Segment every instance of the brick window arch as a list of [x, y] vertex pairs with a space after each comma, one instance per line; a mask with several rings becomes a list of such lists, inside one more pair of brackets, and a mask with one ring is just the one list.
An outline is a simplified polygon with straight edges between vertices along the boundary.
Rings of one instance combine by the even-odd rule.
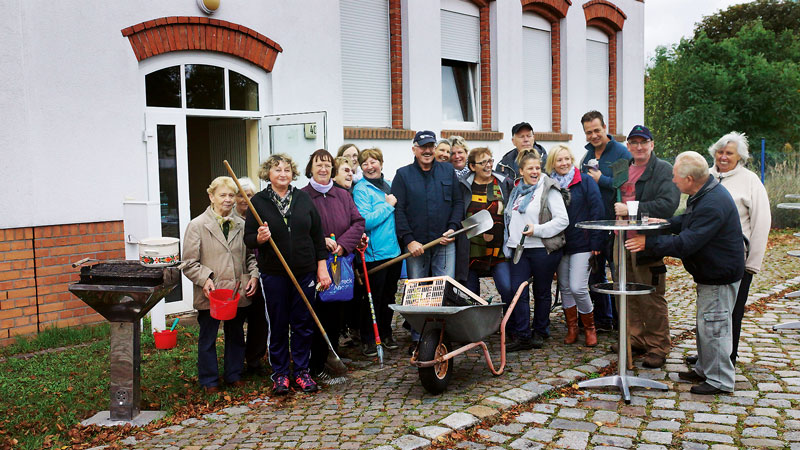
[[596, 27], [608, 35], [609, 40], [608, 53], [609, 68], [608, 89], [609, 94], [608, 105], [608, 128], [610, 133], [614, 134], [618, 131], [617, 128], [617, 33], [621, 32], [627, 17], [618, 6], [606, 0], [591, 0], [583, 5], [584, 12], [587, 26]]
[[551, 51], [552, 63], [551, 67], [552, 99], [551, 103], [552, 109], [551, 130], [542, 130], [557, 133], [561, 133], [561, 89], [560, 64], [561, 60], [560, 25], [560, 21], [566, 17], [567, 11], [572, 4], [572, 0], [521, 0], [522, 7], [522, 11], [534, 13], [549, 21], [551, 26]]
[[202, 17], [171, 16], [155, 19], [140, 23], [121, 30], [122, 35], [128, 38], [138, 62], [156, 55], [175, 51], [192, 50], [202, 50], [229, 54], [246, 60], [270, 72], [278, 55], [282, 50], [280, 45], [263, 35], [249, 28], [230, 22]]

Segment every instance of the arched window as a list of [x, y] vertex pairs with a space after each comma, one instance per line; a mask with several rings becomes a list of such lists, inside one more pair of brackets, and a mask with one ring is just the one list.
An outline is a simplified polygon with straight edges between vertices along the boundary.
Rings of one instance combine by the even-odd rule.
[[181, 64], [160, 69], [145, 75], [146, 107], [157, 107], [220, 110], [243, 111], [259, 111], [259, 94], [258, 83], [246, 76], [231, 69], [205, 64]]

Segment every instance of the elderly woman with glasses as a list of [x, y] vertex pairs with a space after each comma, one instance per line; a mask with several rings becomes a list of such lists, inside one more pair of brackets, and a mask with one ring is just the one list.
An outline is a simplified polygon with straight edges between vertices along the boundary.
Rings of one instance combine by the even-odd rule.
[[513, 298], [510, 276], [510, 262], [506, 259], [502, 248], [504, 232], [504, 213], [508, 199], [514, 187], [513, 181], [501, 174], [492, 170], [494, 162], [491, 150], [485, 147], [472, 149], [467, 158], [470, 172], [460, 180], [465, 206], [465, 216], [469, 217], [483, 210], [489, 210], [493, 221], [493, 227], [487, 232], [469, 239], [462, 235], [457, 241], [457, 252], [456, 279], [465, 281], [466, 287], [477, 294], [480, 294], [479, 278], [491, 276], [500, 295], [501, 301], [506, 308]]

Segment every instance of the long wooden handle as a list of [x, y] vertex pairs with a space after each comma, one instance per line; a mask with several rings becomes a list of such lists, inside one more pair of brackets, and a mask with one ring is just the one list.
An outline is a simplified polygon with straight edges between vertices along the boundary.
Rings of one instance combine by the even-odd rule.
[[[366, 274], [372, 274], [385, 268], [401, 261], [411, 256], [411, 252], [407, 252], [384, 263], [369, 270]], [[421, 249], [426, 250], [434, 246], [439, 244], [444, 237], [441, 237], [424, 245]]]
[[[315, 313], [312, 306], [306, 296], [280, 251], [271, 236], [268, 240], [273, 250], [278, 257], [280, 261], [303, 300], [317, 326], [318, 326], [329, 346], [333, 351], [333, 348], [323, 326]], [[259, 225], [263, 227], [264, 223], [249, 198], [245, 195], [236, 175], [226, 159], [223, 162], [233, 180], [236, 184], [243, 197], [246, 201], [251, 212]]]

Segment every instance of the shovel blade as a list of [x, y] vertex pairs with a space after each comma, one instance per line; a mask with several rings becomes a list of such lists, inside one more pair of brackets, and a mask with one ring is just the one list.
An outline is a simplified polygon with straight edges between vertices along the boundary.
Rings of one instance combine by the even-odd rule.
[[462, 223], [463, 228], [466, 232], [466, 236], [468, 239], [479, 235], [491, 230], [494, 224], [491, 214], [488, 210], [482, 210], [477, 213], [465, 219]]

